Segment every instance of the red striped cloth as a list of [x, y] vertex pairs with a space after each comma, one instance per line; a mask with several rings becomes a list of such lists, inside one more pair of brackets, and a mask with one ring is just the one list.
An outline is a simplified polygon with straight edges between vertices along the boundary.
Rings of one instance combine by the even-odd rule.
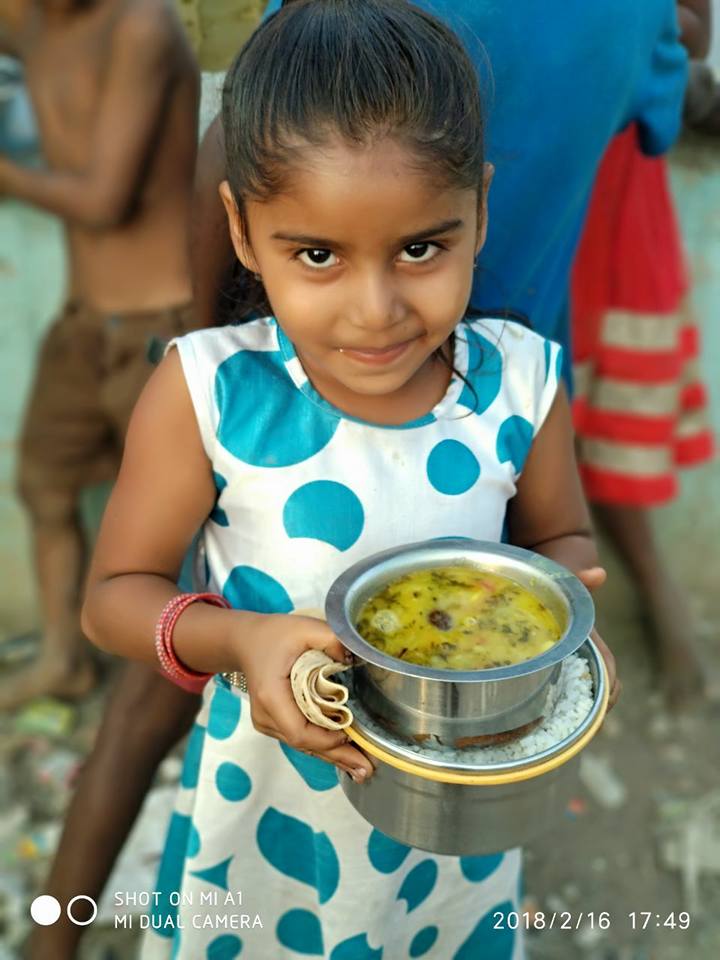
[[669, 501], [677, 494], [677, 467], [700, 464], [713, 456], [714, 440], [707, 422], [707, 395], [698, 371], [699, 333], [691, 314], [687, 294], [688, 283], [678, 225], [669, 188], [666, 164], [662, 158], [646, 158], [640, 150], [634, 125], [613, 140], [600, 166], [572, 276], [572, 323], [576, 392], [573, 414], [578, 438], [578, 460], [588, 499], [631, 506], [650, 506]]

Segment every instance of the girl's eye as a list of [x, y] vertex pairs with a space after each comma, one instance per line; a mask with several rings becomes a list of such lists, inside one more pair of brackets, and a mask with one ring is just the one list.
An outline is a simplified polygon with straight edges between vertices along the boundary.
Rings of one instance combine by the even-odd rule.
[[328, 249], [316, 248], [308, 248], [301, 251], [297, 254], [298, 258], [306, 265], [316, 269], [321, 269], [333, 266], [337, 263], [337, 259], [333, 253]]
[[401, 256], [402, 262], [414, 262], [412, 263], [426, 262], [432, 259], [440, 248], [438, 244], [427, 242], [419, 242], [410, 244], [403, 249]]

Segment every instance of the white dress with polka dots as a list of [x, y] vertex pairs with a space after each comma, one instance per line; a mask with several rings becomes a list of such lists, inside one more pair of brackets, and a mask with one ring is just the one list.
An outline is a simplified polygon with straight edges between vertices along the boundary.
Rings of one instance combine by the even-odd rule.
[[[329, 586], [349, 565], [378, 551], [406, 543], [449, 535], [500, 541], [507, 507], [533, 438], [544, 421], [557, 389], [561, 348], [516, 323], [491, 318], [461, 323], [455, 334], [455, 374], [444, 397], [427, 416], [395, 428], [353, 420], [327, 403], [312, 387], [292, 346], [273, 318], [195, 332], [176, 341], [206, 451], [215, 473], [218, 500], [200, 536], [197, 573], [202, 586], [223, 594], [235, 607], [267, 613], [322, 606]], [[217, 677], [209, 684], [188, 746], [179, 794], [157, 883], [159, 894], [142, 958], [277, 960], [316, 956], [332, 960], [397, 960], [422, 956], [442, 960], [518, 960], [523, 954], [522, 937], [493, 915], [518, 908], [521, 860], [519, 849], [486, 857], [441, 857], [404, 846], [374, 830], [344, 798], [334, 767], [254, 731], [247, 696]]]

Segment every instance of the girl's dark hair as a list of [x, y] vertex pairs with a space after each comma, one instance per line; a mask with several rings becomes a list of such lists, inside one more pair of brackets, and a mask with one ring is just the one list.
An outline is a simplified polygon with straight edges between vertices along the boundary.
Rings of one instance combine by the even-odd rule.
[[224, 83], [222, 106], [228, 181], [241, 214], [244, 197], [264, 198], [281, 187], [284, 174], [305, 145], [317, 146], [336, 136], [361, 146], [388, 135], [405, 145], [421, 167], [452, 186], [481, 189], [483, 174], [482, 114], [476, 70], [458, 38], [440, 20], [405, 0], [291, 0], [259, 26], [233, 62]]

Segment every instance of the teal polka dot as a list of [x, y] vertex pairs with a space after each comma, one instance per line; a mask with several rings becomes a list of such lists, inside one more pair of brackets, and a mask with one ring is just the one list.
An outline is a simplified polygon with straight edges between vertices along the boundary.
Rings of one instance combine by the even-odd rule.
[[481, 920], [453, 956], [453, 960], [476, 960], [480, 957], [484, 960], [511, 960], [513, 954], [515, 941], [515, 931], [510, 929], [505, 925], [498, 925], [494, 914], [499, 912], [505, 916], [516, 907], [509, 900], [492, 908]]
[[383, 956], [383, 952], [382, 948], [374, 949], [369, 946], [366, 933], [361, 933], [345, 940], [337, 944], [333, 949], [330, 955], [330, 960], [382, 960]]
[[506, 419], [501, 426], [498, 433], [496, 448], [498, 459], [501, 463], [511, 461], [517, 474], [521, 473], [533, 442], [533, 425], [523, 417], [516, 415]]
[[251, 791], [251, 779], [243, 768], [231, 762], [223, 762], [216, 771], [216, 786], [221, 796], [228, 801], [235, 802], [245, 799]]
[[201, 840], [199, 832], [194, 824], [191, 824], [187, 846], [187, 858], [193, 858], [199, 853], [201, 846]]
[[316, 915], [306, 910], [296, 909], [287, 912], [279, 919], [276, 930], [276, 936], [282, 945], [305, 956], [322, 956], [324, 952], [322, 932], [320, 922]]
[[233, 608], [260, 613], [290, 613], [294, 606], [284, 587], [275, 579], [268, 574], [256, 568], [248, 566], [236, 566], [230, 573], [221, 592]]
[[278, 744], [288, 760], [309, 787], [320, 792], [335, 788], [339, 783], [337, 770], [335, 766], [317, 757], [307, 755], [290, 747], [280, 740]]
[[463, 329], [468, 343], [468, 358], [467, 379], [472, 385], [472, 389], [466, 383], [458, 399], [459, 404], [468, 408], [478, 414], [484, 413], [491, 405], [499, 393], [502, 380], [502, 355], [494, 344], [474, 329], [467, 326]]
[[226, 681], [216, 679], [208, 716], [207, 733], [209, 737], [219, 740], [228, 739], [236, 729], [241, 717], [241, 698], [233, 693]]
[[419, 931], [414, 937], [409, 949], [409, 956], [412, 958], [422, 957], [432, 948], [436, 941], [439, 933], [438, 928], [434, 926], [430, 926]]
[[177, 928], [177, 907], [170, 903], [170, 895], [181, 889], [184, 864], [187, 853], [192, 824], [190, 817], [173, 812], [171, 816], [156, 883], [157, 896], [154, 900], [151, 910], [151, 915], [156, 933], [166, 939], [171, 939]]
[[[298, 390], [286, 371], [280, 351], [256, 351], [242, 350], [225, 360], [217, 369], [215, 380], [215, 397], [219, 413], [217, 436], [221, 445], [241, 461], [259, 467], [285, 467], [307, 460], [324, 448], [332, 438], [340, 422], [339, 418], [329, 416], [312, 404]], [[258, 398], [262, 398], [262, 404], [258, 407]]]
[[406, 912], [410, 913], [428, 897], [434, 888], [438, 874], [438, 866], [434, 860], [428, 859], [419, 863], [407, 874], [397, 895], [398, 900], [406, 900], [408, 905]]
[[498, 853], [490, 855], [466, 857], [461, 857], [459, 862], [461, 871], [466, 879], [475, 883], [480, 883], [497, 870], [504, 858], [504, 853]]
[[368, 840], [368, 857], [373, 867], [381, 873], [388, 874], [398, 869], [409, 855], [411, 848], [406, 846], [383, 834], [374, 828]]
[[241, 955], [243, 945], [241, 940], [237, 936], [230, 934], [223, 934], [212, 941], [208, 946], [206, 952], [206, 956], [207, 960], [234, 960]]
[[349, 549], [360, 537], [364, 524], [364, 512], [360, 500], [352, 490], [343, 484], [332, 481], [321, 480], [305, 484], [294, 492], [286, 502], [283, 513], [283, 523], [289, 537], [316, 539], [327, 543], [342, 551]]
[[257, 841], [260, 852], [273, 867], [283, 874], [317, 889], [320, 903], [325, 903], [333, 896], [339, 883], [340, 867], [335, 849], [326, 833], [315, 833], [308, 824], [296, 818], [284, 814], [270, 806], [263, 815], [257, 827]]
[[224, 510], [219, 507], [218, 504], [223, 492], [227, 485], [227, 480], [217, 472], [213, 472], [213, 476], [217, 493], [214, 507], [208, 518], [219, 525], [225, 527], [229, 526], [229, 521]]
[[455, 440], [447, 439], [439, 442], [432, 450], [427, 460], [427, 475], [432, 486], [439, 492], [446, 495], [458, 495], [467, 492], [476, 482], [480, 474], [480, 465], [472, 452], [466, 445]]
[[191, 875], [206, 882], [226, 890], [228, 889], [228, 881], [227, 876], [230, 864], [234, 857], [232, 856], [210, 867], [191, 872]]
[[198, 783], [199, 772], [203, 746], [206, 731], [204, 727], [197, 723], [193, 727], [189, 737], [186, 749], [181, 777], [181, 784], [183, 788], [190, 789], [196, 787]]

